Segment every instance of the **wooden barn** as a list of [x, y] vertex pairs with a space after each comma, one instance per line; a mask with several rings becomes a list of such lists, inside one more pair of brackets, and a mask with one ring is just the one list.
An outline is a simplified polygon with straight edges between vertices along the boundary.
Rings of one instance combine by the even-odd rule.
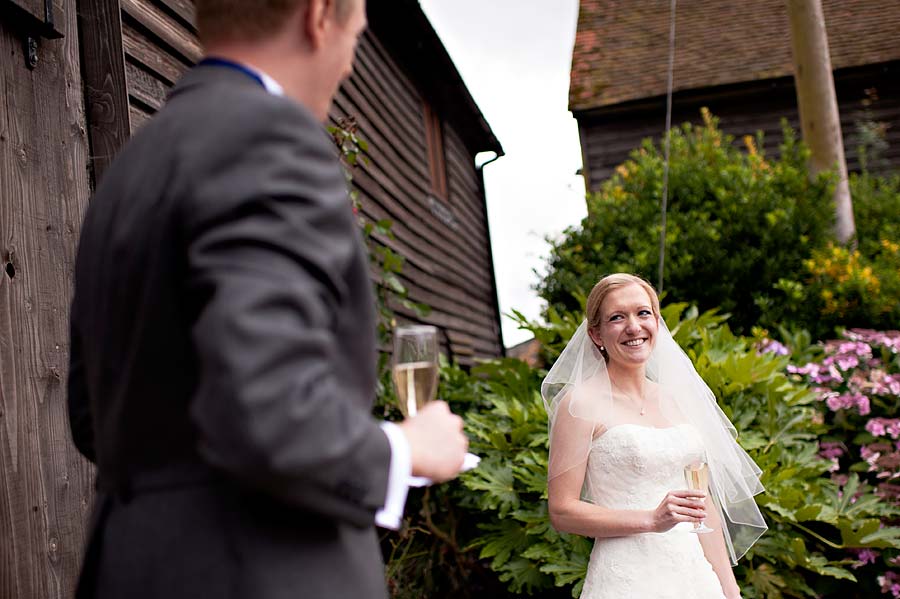
[[[125, 140], [162, 105], [169, 87], [200, 57], [190, 0], [0, 0], [0, 331], [0, 597], [23, 599], [71, 597], [92, 497], [92, 471], [69, 442], [65, 397], [71, 276], [81, 219], [95, 183]], [[373, 239], [406, 258], [400, 277], [412, 301], [431, 306], [427, 317], [394, 305], [401, 318], [436, 324], [441, 330], [444, 349], [463, 364], [503, 353], [482, 175], [475, 154], [502, 155], [502, 150], [416, 0], [368, 0], [370, 28], [361, 42], [354, 76], [341, 89], [331, 118], [354, 117], [369, 147], [368, 160], [352, 172], [365, 219], [391, 219], [394, 236]]]
[[[698, 0], [678, 4], [676, 14], [676, 39], [672, 126], [687, 121], [700, 122], [700, 107], [707, 106], [720, 120], [721, 129], [737, 138], [760, 130], [766, 134], [766, 152], [776, 152], [781, 139], [781, 118], [786, 118], [799, 133], [788, 17], [785, 0]], [[581, 0], [571, 72], [569, 106], [579, 125], [587, 189], [596, 189], [643, 139], [664, 134], [669, 43], [669, 0], [633, 0], [627, 3]], [[900, 168], [900, 5], [894, 0], [822, 0], [849, 170], [860, 169], [858, 148], [863, 142], [881, 146], [874, 155], [870, 148], [867, 169], [875, 172]]]

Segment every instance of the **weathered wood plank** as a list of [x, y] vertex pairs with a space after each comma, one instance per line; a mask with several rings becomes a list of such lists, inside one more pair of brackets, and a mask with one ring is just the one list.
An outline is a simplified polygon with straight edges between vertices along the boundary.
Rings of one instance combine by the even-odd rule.
[[441, 238], [446, 239], [446, 233], [439, 230], [441, 226], [431, 214], [420, 207], [413, 212], [397, 203], [391, 190], [395, 184], [380, 171], [356, 169], [355, 184], [370, 197], [376, 198], [379, 204], [391, 211], [379, 214], [379, 218], [389, 218], [394, 222], [395, 234], [411, 248], [416, 248], [418, 254], [429, 257], [436, 267], [452, 278], [448, 282], [465, 287], [474, 285], [476, 289], [485, 286], [484, 281], [473, 275], [471, 269], [460, 259], [470, 251], [440, 243]]
[[141, 64], [147, 69], [155, 74], [163, 81], [171, 87], [186, 71], [189, 67], [188, 63], [179, 60], [161, 49], [147, 38], [143, 33], [123, 22], [123, 43], [127, 56]]
[[[461, 263], [465, 266], [471, 267], [472, 272], [464, 280], [457, 271], [448, 269], [433, 260], [432, 256], [440, 251], [439, 246], [420, 246], [410, 242], [406, 229], [396, 221], [393, 228], [396, 239], [384, 241], [385, 245], [406, 258], [405, 270], [414, 269], [429, 276], [421, 284], [435, 292], [478, 309], [488, 309], [478, 305], [480, 298], [489, 296], [490, 282], [485, 280], [484, 270], [470, 263]], [[373, 208], [371, 216], [380, 216], [379, 208]]]
[[[385, 120], [379, 110], [373, 104], [384, 105], [376, 96], [367, 96], [357, 85], [357, 81], [351, 80], [342, 84], [340, 96], [336, 98], [338, 106], [344, 108], [347, 114], [355, 115], [361, 128], [370, 136], [366, 138], [371, 144], [377, 142], [381, 148], [399, 159], [407, 166], [406, 170], [417, 180], [427, 184], [429, 178], [427, 164], [424, 158], [424, 145], [406, 143], [403, 134], [397, 131], [407, 119]], [[415, 137], [421, 140], [424, 136], [424, 130], [420, 128]]]
[[194, 3], [189, 0], [157, 0], [170, 13], [177, 16], [185, 28], [196, 36], [195, 8]]
[[0, 598], [59, 599], [70, 597], [79, 567], [87, 515], [92, 495], [91, 470], [74, 450], [69, 439], [64, 388], [68, 364], [68, 307], [77, 233], [89, 192], [87, 139], [75, 9], [69, 6], [61, 23], [65, 38], [40, 43], [40, 62], [34, 71], [26, 69], [19, 37], [0, 22], [0, 55], [11, 58], [0, 64], [0, 260], [0, 522]]
[[129, 107], [129, 111], [132, 128], [132, 135], [151, 118], [153, 112], [148, 112], [145, 108], [132, 103]]
[[486, 237], [487, 233], [487, 215], [477, 176], [473, 158], [467, 155], [460, 140], [454, 136], [452, 127], [445, 126], [446, 136], [445, 148], [448, 178], [451, 190], [457, 194], [457, 205], [463, 214], [468, 215], [469, 221], [479, 234]]
[[[457, 327], [465, 326], [465, 318], [446, 314], [439, 312], [431, 312], [424, 321], [450, 333], [450, 331], [458, 330]], [[390, 302], [390, 306], [397, 314], [401, 320], [418, 321], [423, 321], [418, 315], [401, 305]], [[498, 356], [500, 352], [499, 346], [495, 343], [490, 345], [486, 342], [481, 342], [475, 347], [484, 348], [492, 347], [496, 350], [489, 352], [482, 349], [477, 354], [482, 357]], [[471, 365], [472, 361], [463, 359], [468, 352], [464, 350], [461, 356], [456, 356], [462, 364]], [[456, 346], [453, 351], [455, 352], [460, 348]]]
[[[777, 156], [781, 137], [781, 119], [786, 117], [795, 131], [799, 129], [795, 92], [790, 77], [775, 80], [699, 90], [683, 95], [673, 108], [673, 123], [701, 122], [700, 107], [706, 106], [719, 118], [721, 131], [736, 137], [735, 143], [742, 146], [742, 137], [760, 130], [765, 134], [765, 152], [771, 156]], [[651, 137], [658, 140], [663, 133], [663, 100], [649, 100], [631, 110], [621, 109], [607, 115], [595, 115], [581, 121], [582, 143], [592, 188], [596, 189], [644, 138]], [[872, 121], [886, 123], [889, 146], [888, 155], [895, 151], [891, 139], [900, 140], [900, 116], [890, 108], [900, 109], [899, 62], [835, 70], [835, 81], [849, 170], [859, 169], [857, 152], [857, 125], [865, 118], [862, 103], [867, 98], [864, 90], [876, 88], [878, 99], [868, 114]], [[899, 159], [893, 162], [894, 168], [900, 165]]]
[[400, 102], [406, 102], [401, 112], [412, 114], [421, 117], [423, 113], [421, 90], [412, 82], [404, 71], [398, 67], [393, 57], [385, 50], [384, 46], [372, 32], [368, 32], [368, 46], [364, 46], [361, 56], [363, 61], [368, 61], [374, 68], [375, 80], [387, 86], [384, 90], [384, 97], [395, 98]]
[[8, 19], [7, 24], [16, 30], [49, 39], [57, 39], [64, 35], [65, 21], [65, 0], [52, 0], [49, 6], [49, 14], [44, 0], [7, 0], [0, 4], [0, 18]]
[[[342, 96], [337, 99], [336, 107], [347, 114], [360, 114], [360, 130], [363, 137], [370, 143], [369, 164], [363, 164], [360, 169], [369, 172], [396, 201], [424, 224], [430, 226], [427, 235], [446, 239], [455, 244], [455, 250], [465, 253], [471, 252], [471, 243], [467, 231], [473, 231], [483, 236], [485, 229], [483, 218], [468, 211], [453, 214], [459, 229], [448, 228], [447, 224], [438, 220], [426, 204], [425, 198], [432, 193], [428, 176], [420, 171], [413, 173], [404, 158], [395, 154], [392, 148], [375, 129], [366, 128], [367, 117], [365, 112], [356, 112], [357, 106], [347, 102], [346, 96]], [[375, 198], [382, 197], [376, 194]]]
[[453, 249], [465, 255], [471, 252], [470, 243], [460, 232], [439, 221], [426, 205], [425, 198], [430, 194], [430, 186], [420, 177], [411, 176], [401, 158], [392, 157], [392, 152], [389, 147], [381, 145], [382, 139], [373, 132], [372, 137], [367, 139], [370, 143], [369, 161], [359, 166], [356, 172], [367, 173], [379, 185], [381, 192], [376, 188], [369, 188], [370, 195], [390, 210], [389, 218], [411, 222], [416, 221], [422, 227], [415, 230], [430, 243], [436, 243], [443, 240], [452, 245]]
[[156, 111], [164, 104], [169, 88], [165, 83], [130, 61], [126, 62], [126, 78], [129, 96], [137, 99], [144, 105]]
[[89, 108], [88, 123], [94, 181], [99, 181], [115, 154], [128, 138], [131, 130], [129, 120], [127, 96], [125, 90], [124, 54], [121, 44], [121, 19], [117, 0], [92, 0], [79, 2], [79, 14], [81, 22], [84, 84], [87, 104]]
[[384, 119], [398, 124], [397, 136], [407, 140], [416, 150], [417, 155], [421, 156], [425, 149], [423, 104], [420, 95], [408, 95], [396, 91], [396, 87], [390, 85], [390, 81], [377, 67], [374, 56], [370, 56], [361, 48], [350, 82], [354, 83], [369, 97], [378, 99], [376, 106]]
[[147, 0], [121, 0], [122, 9], [124, 13], [158, 37], [160, 41], [189, 63], [196, 63], [202, 56], [202, 50], [196, 37], [168, 15], [155, 6], [151, 5]]
[[401, 279], [415, 286], [409, 290], [414, 293], [417, 300], [424, 302], [432, 308], [439, 309], [452, 313], [468, 313], [490, 318], [493, 313], [490, 306], [485, 300], [486, 292], [461, 288], [456, 284], [448, 283], [444, 278], [444, 273], [440, 271], [436, 272], [422, 269], [420, 264], [415, 259], [418, 255], [409, 253], [409, 250], [395, 240], [379, 238], [376, 241], [398, 253], [407, 250], [407, 260], [403, 270], [399, 275]]

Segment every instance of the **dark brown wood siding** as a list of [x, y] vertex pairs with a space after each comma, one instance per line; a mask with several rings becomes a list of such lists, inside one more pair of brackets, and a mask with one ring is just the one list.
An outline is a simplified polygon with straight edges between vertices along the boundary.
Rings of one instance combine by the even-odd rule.
[[[786, 117], [799, 136], [799, 122], [793, 78], [781, 78], [765, 82], [692, 91], [676, 95], [673, 99], [673, 126], [687, 121], [701, 123], [700, 108], [706, 105], [719, 120], [722, 131], [735, 136], [739, 144], [744, 135], [754, 135], [759, 130], [765, 133], [765, 151], [770, 155], [776, 155], [781, 141], [781, 119]], [[900, 62], [835, 71], [835, 80], [848, 170], [857, 171], [860, 167], [858, 148], [861, 142], [860, 125], [866, 122], [887, 124], [886, 135], [887, 146], [880, 163], [869, 163], [869, 170], [875, 172], [900, 169]], [[665, 123], [665, 98], [630, 103], [578, 115], [583, 156], [589, 189], [596, 190], [628, 156], [630, 151], [639, 147], [644, 138], [651, 137], [658, 139], [663, 135]]]
[[202, 53], [193, 24], [193, 3], [187, 0], [121, 0], [122, 16], [122, 40], [125, 58], [125, 65], [131, 130], [135, 132], [164, 102], [168, 90], [193, 63], [200, 59]]
[[432, 191], [426, 143], [424, 105], [419, 89], [371, 32], [367, 32], [359, 45], [354, 75], [341, 87], [332, 117], [353, 116], [358, 121], [361, 137], [369, 143], [368, 159], [354, 171], [354, 181], [359, 193], [364, 216], [372, 220], [391, 219], [395, 240], [377, 236], [374, 242], [383, 244], [407, 258], [400, 279], [409, 290], [411, 300], [429, 305], [431, 313], [423, 319], [402, 306], [392, 306], [402, 318], [436, 325], [442, 329], [444, 342], [462, 363], [470, 363], [474, 357], [493, 357], [501, 354], [499, 327], [489, 246], [487, 218], [479, 174], [474, 165], [474, 154], [468, 149], [452, 123], [444, 121], [443, 126], [448, 195], [444, 198], [435, 197]]
[[26, 66], [24, 21], [0, 7], [0, 147], [0, 597], [22, 599], [62, 599], [70, 597], [79, 568], [92, 496], [92, 470], [70, 444], [65, 386], [68, 369], [68, 314], [77, 235], [88, 200], [88, 149], [80, 61], [79, 36], [75, 2], [66, 2], [53, 21], [64, 37], [55, 40], [37, 37], [37, 60], [30, 69]]
[[[376, 236], [375, 240], [407, 258], [400, 277], [412, 301], [430, 306], [431, 313], [423, 319], [401, 305], [392, 306], [401, 318], [430, 323], [442, 328], [444, 345], [463, 363], [471, 363], [474, 357], [493, 357], [501, 355], [500, 328], [490, 256], [486, 208], [479, 174], [474, 165], [474, 153], [467, 148], [452, 122], [443, 121], [448, 197], [432, 197], [422, 97], [420, 90], [370, 30], [361, 39], [353, 76], [341, 87], [331, 114], [333, 123], [345, 116], [353, 116], [359, 124], [359, 135], [369, 144], [368, 161], [354, 170], [354, 182], [359, 192], [363, 216], [372, 220], [391, 219], [395, 240]], [[135, 130], [163, 104], [167, 90], [201, 54], [193, 25], [192, 4], [184, 0], [122, 0], [123, 40], [131, 129]]]

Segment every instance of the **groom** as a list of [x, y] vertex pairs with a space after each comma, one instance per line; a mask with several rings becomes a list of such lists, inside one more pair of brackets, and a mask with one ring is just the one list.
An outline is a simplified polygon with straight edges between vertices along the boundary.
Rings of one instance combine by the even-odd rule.
[[175, 86], [166, 105], [124, 148], [106, 174], [86, 214], [77, 259], [71, 321], [70, 420], [75, 446], [98, 466], [98, 493], [77, 595], [83, 598], [366, 598], [386, 595], [375, 525], [398, 526], [410, 473], [442, 481], [456, 476], [466, 449], [461, 420], [437, 401], [399, 425], [375, 422], [369, 414], [376, 381], [375, 318], [368, 259], [356, 227], [340, 165], [322, 124], [341, 80], [349, 75], [357, 42], [366, 24], [364, 0], [196, 0], [196, 18], [207, 57]]

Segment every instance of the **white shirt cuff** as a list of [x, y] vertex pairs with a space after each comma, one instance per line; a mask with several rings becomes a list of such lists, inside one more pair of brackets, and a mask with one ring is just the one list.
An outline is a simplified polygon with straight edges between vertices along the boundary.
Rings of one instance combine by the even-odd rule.
[[400, 526], [404, 512], [408, 489], [408, 481], [411, 475], [411, 452], [408, 441], [402, 431], [396, 424], [385, 421], [380, 424], [389, 442], [391, 450], [387, 493], [384, 506], [377, 511], [375, 518], [376, 525], [388, 529], [397, 530]]

